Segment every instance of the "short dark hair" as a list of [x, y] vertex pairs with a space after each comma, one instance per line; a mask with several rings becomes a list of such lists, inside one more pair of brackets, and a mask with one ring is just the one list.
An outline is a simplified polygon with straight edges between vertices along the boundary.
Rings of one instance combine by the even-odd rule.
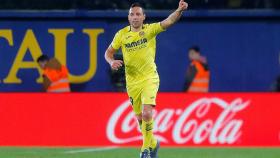
[[191, 50], [193, 50], [198, 53], [200, 53], [200, 47], [198, 46], [193, 46], [189, 48], [189, 52]]
[[131, 4], [130, 8], [136, 7], [140, 7], [143, 8], [141, 4], [138, 2], [134, 2], [136, 3]]
[[143, 5], [140, 4], [142, 3], [136, 2], [132, 4], [131, 4], [130, 8], [138, 7], [142, 8], [143, 14], [145, 13], [144, 10]]
[[37, 60], [37, 62], [40, 62], [49, 61], [49, 57], [46, 55], [41, 55]]

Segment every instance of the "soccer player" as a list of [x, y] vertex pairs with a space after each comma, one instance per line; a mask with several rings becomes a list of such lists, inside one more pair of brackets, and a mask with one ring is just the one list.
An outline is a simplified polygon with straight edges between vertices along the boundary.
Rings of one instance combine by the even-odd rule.
[[[143, 143], [140, 155], [141, 158], [157, 158], [158, 156], [159, 143], [155, 138], [152, 131], [153, 127], [152, 111], [156, 104], [156, 97], [159, 86], [159, 77], [157, 71], [155, 62], [156, 40], [156, 36], [177, 22], [180, 18], [184, 10], [188, 9], [188, 4], [184, 0], [180, 0], [177, 10], [172, 13], [164, 20], [158, 23], [144, 24], [143, 23], [145, 19], [145, 15], [143, 7], [137, 3], [132, 4], [129, 10], [128, 19], [130, 25], [118, 31], [115, 36], [112, 42], [105, 52], [105, 59], [110, 64], [111, 68], [117, 70], [124, 64], [127, 84], [127, 91], [131, 101], [132, 106], [138, 120], [143, 136]], [[124, 62], [120, 60], [115, 60], [113, 56], [116, 51], [121, 48], [122, 51]]]

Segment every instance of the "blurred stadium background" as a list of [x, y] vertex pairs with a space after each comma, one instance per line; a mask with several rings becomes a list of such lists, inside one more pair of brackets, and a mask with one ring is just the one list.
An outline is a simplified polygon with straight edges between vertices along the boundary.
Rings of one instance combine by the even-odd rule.
[[[118, 30], [127, 25], [127, 12], [130, 5], [136, 1], [102, 0], [0, 0], [0, 121], [1, 125], [0, 136], [0, 158], [101, 158], [138, 157], [139, 147], [141, 143], [137, 123], [133, 117], [125, 90], [124, 70], [112, 71], [104, 59], [104, 52]], [[187, 157], [212, 158], [280, 158], [280, 95], [274, 92], [280, 91], [280, 10], [280, 0], [189, 0], [189, 8], [178, 23], [157, 37], [157, 52], [156, 61], [161, 81], [156, 114], [155, 133], [162, 141], [160, 158]], [[69, 68], [72, 93], [66, 94], [52, 94], [42, 93], [41, 82], [41, 71], [35, 61], [42, 53], [58, 59]], [[199, 94], [191, 94], [183, 91], [187, 67], [191, 63], [188, 59], [188, 48], [194, 45], [200, 46], [202, 55], [206, 57], [211, 72], [209, 93]], [[177, 8], [178, 0], [139, 0], [146, 9], [147, 23], [161, 21]], [[119, 52], [115, 58], [122, 58]]]

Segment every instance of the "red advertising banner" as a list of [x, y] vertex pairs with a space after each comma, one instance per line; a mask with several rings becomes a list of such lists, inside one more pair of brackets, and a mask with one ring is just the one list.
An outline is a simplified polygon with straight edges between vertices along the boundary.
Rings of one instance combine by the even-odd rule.
[[[7, 146], [106, 146], [110, 145], [127, 146], [132, 146], [141, 144], [141, 134], [138, 128], [138, 124], [135, 118], [127, 95], [122, 93], [77, 93], [61, 94], [1, 93], [0, 98], [0, 146]], [[158, 139], [160, 139], [162, 145], [169, 146], [280, 146], [280, 94], [264, 93], [221, 93], [199, 94], [171, 93], [162, 93], [158, 95], [156, 109], [154, 113], [154, 133]]]

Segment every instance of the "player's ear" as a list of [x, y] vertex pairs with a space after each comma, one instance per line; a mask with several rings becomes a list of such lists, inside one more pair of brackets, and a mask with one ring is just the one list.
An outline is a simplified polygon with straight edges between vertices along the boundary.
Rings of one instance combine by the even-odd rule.
[[143, 20], [145, 20], [146, 16], [144, 12], [143, 16]]

